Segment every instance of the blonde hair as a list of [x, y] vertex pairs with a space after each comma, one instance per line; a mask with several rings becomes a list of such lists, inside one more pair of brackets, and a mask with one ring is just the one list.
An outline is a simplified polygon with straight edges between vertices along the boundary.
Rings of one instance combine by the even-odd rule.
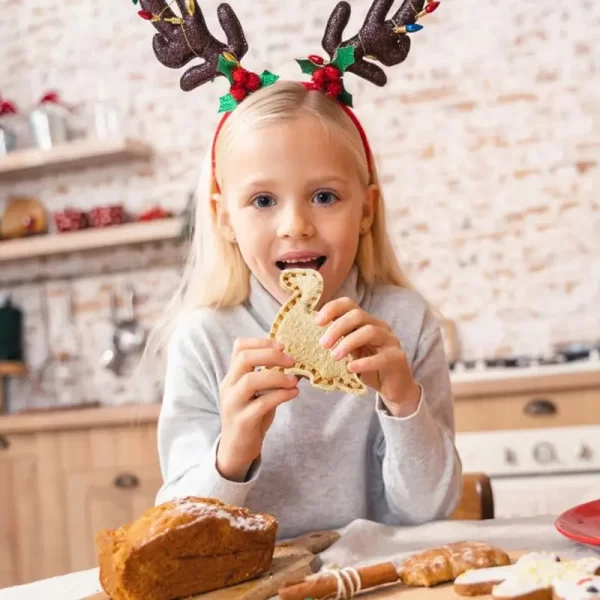
[[[163, 318], [157, 325], [150, 340], [151, 344], [159, 346], [168, 339], [178, 315], [202, 307], [222, 308], [235, 306], [244, 302], [249, 294], [249, 271], [237, 246], [226, 238], [219, 230], [216, 213], [212, 206], [211, 197], [215, 189], [212, 164], [212, 153], [210, 147], [206, 154], [195, 195], [195, 221], [191, 247], [181, 280]], [[324, 132], [334, 131], [355, 155], [359, 174], [365, 185], [379, 184], [373, 156], [369, 173], [363, 142], [356, 126], [338, 103], [322, 93], [310, 92], [300, 82], [280, 81], [254, 93], [234, 110], [224, 123], [217, 137], [215, 148], [216, 183], [222, 182], [228, 151], [236, 142], [261, 127], [291, 120], [303, 114], [318, 118], [324, 126]], [[371, 228], [361, 236], [355, 262], [361, 279], [368, 286], [387, 284], [413, 289], [398, 262], [387, 232], [383, 199], [382, 195], [376, 207]]]

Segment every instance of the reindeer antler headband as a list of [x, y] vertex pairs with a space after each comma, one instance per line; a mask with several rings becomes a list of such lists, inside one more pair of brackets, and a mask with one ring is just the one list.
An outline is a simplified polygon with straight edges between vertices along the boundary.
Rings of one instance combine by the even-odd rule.
[[[243, 68], [240, 62], [249, 49], [240, 21], [228, 3], [219, 5], [217, 12], [219, 22], [226, 36], [226, 43], [221, 42], [210, 33], [196, 0], [140, 0], [142, 10], [137, 14], [152, 23], [158, 32], [153, 39], [154, 52], [159, 61], [167, 67], [179, 69], [195, 58], [203, 59], [204, 63], [187, 68], [179, 82], [183, 91], [189, 91], [221, 75], [226, 77], [230, 84], [229, 93], [220, 98], [219, 112], [225, 112], [213, 139], [213, 167], [215, 141], [222, 126], [229, 113], [250, 94], [277, 81], [278, 76], [266, 71], [259, 75]], [[311, 81], [304, 84], [306, 88], [320, 91], [337, 100], [355, 124], [362, 138], [370, 168], [371, 154], [365, 132], [351, 109], [353, 96], [344, 88], [343, 75], [348, 71], [378, 86], [387, 84], [387, 75], [375, 61], [387, 67], [397, 65], [405, 60], [410, 50], [409, 34], [423, 29], [418, 22], [423, 16], [432, 13], [441, 3], [433, 0], [405, 0], [391, 19], [386, 18], [395, 0], [374, 0], [359, 32], [347, 40], [342, 39], [344, 30], [350, 20], [351, 6], [343, 0], [337, 4], [329, 18], [322, 41], [323, 48], [329, 56], [329, 62], [315, 55], [297, 61], [304, 73], [311, 75]], [[176, 15], [169, 7], [175, 1], [182, 16]]]

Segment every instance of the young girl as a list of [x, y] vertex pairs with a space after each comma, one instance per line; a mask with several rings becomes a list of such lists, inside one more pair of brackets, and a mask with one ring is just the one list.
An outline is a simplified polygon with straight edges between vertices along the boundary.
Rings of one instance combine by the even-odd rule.
[[[461, 494], [461, 465], [454, 447], [453, 405], [449, 375], [439, 327], [423, 299], [410, 288], [397, 263], [386, 230], [383, 200], [373, 159], [361, 125], [347, 107], [315, 85], [280, 81], [264, 86], [241, 101], [221, 124], [206, 159], [198, 190], [195, 229], [188, 266], [173, 306], [179, 311], [170, 336], [164, 398], [158, 428], [160, 463], [164, 479], [156, 502], [189, 495], [206, 496], [274, 515], [279, 520], [279, 538], [299, 535], [311, 530], [339, 528], [360, 517], [388, 524], [419, 523], [450, 515]], [[321, 391], [303, 379], [259, 367], [290, 367], [294, 362], [267, 335], [286, 294], [279, 286], [281, 270], [300, 267], [320, 270], [325, 287], [316, 320], [319, 325], [330, 325], [320, 343], [338, 358], [351, 357], [348, 370], [359, 375], [370, 391], [367, 396]]]

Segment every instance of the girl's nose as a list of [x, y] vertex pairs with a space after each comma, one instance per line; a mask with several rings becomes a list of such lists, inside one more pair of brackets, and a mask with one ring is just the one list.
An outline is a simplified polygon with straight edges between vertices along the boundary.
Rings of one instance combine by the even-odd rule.
[[311, 216], [300, 209], [296, 208], [291, 208], [283, 212], [281, 220], [278, 229], [278, 234], [280, 237], [297, 238], [303, 238], [313, 236], [315, 232], [315, 227]]

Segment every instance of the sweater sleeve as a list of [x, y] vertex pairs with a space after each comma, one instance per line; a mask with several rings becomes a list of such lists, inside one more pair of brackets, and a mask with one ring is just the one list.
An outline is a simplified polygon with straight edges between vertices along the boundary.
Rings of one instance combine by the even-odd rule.
[[219, 498], [223, 502], [240, 506], [244, 504], [248, 493], [255, 481], [259, 470], [259, 460], [253, 464], [244, 483], [232, 482], [222, 477], [216, 467], [216, 457], [220, 435], [220, 417], [218, 409], [218, 386], [215, 375], [210, 376], [209, 357], [203, 354], [202, 337], [197, 337], [197, 322], [185, 323], [176, 328], [169, 344], [163, 401], [158, 422], [158, 446], [160, 467], [164, 482], [156, 497], [156, 504], [175, 498], [190, 495]]
[[378, 395], [377, 400], [377, 411], [383, 431], [384, 445], [382, 470], [386, 497], [390, 509], [400, 523], [417, 524], [449, 516], [456, 508], [462, 492], [462, 466], [454, 444], [454, 424], [453, 401], [450, 378], [440, 330], [431, 313], [426, 313], [425, 321], [412, 365], [413, 376], [421, 388], [421, 398], [417, 409], [413, 414], [403, 418], [390, 416]]

